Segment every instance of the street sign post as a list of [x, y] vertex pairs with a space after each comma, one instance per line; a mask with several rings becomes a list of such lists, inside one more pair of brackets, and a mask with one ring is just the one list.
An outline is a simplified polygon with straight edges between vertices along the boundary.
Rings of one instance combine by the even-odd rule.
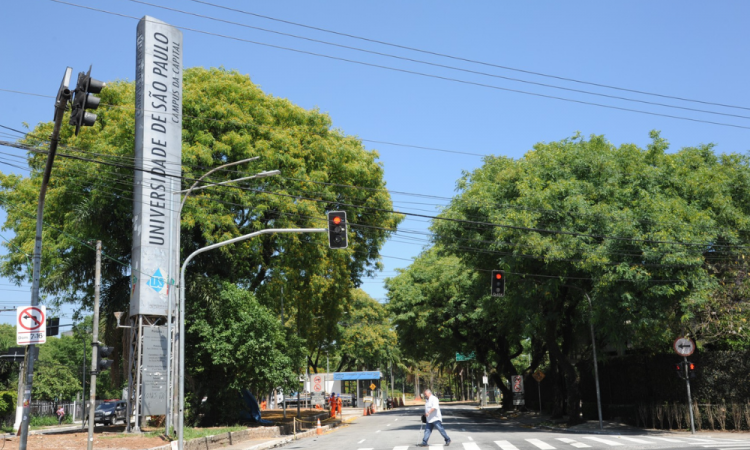
[[541, 391], [540, 387], [541, 381], [545, 378], [545, 374], [540, 370], [537, 370], [532, 376], [537, 382], [539, 403], [540, 415], [541, 417], [542, 411]]
[[677, 354], [683, 357], [684, 362], [683, 367], [688, 399], [688, 408], [690, 415], [691, 434], [695, 434], [694, 416], [693, 413], [689, 375], [688, 362], [687, 357], [693, 354], [696, 347], [695, 343], [692, 339], [683, 337], [675, 340], [673, 344], [673, 348]]
[[324, 384], [323, 379], [321, 375], [314, 375], [312, 378], [312, 391], [317, 394], [323, 393], [324, 389]]
[[46, 342], [46, 306], [23, 306], [17, 308], [17, 345], [41, 344]]

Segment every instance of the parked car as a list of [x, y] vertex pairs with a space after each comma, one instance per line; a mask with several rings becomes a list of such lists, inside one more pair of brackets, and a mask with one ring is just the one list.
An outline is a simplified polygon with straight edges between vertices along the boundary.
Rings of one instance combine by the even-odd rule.
[[95, 410], [95, 416], [94, 423], [101, 423], [104, 425], [113, 425], [119, 421], [126, 422], [126, 415], [127, 401], [105, 401], [97, 406]]

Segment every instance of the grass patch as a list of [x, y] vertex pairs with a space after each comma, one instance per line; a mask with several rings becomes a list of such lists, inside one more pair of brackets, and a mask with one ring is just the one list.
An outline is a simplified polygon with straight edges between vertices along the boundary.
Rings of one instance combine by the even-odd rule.
[[[183, 436], [185, 441], [197, 438], [231, 432], [239, 431], [247, 429], [247, 427], [238, 425], [238, 426], [223, 427], [217, 428], [197, 428], [185, 427]], [[164, 437], [164, 428], [146, 431], [141, 436], [148, 437]], [[113, 436], [106, 436], [109, 438], [121, 438], [132, 437], [132, 434], [121, 433]]]
[[[32, 429], [37, 429], [45, 427], [54, 426], [58, 425], [58, 419], [56, 415], [54, 416], [46, 415], [42, 416], [36, 415], [32, 415], [30, 419], [29, 426]], [[62, 424], [72, 424], [73, 420], [71, 416], [66, 414], [63, 419]]]

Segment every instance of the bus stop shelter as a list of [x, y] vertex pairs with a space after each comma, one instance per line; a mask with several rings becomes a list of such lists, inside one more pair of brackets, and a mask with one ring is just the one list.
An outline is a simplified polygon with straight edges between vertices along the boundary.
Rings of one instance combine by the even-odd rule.
[[344, 382], [356, 382], [356, 391], [357, 405], [363, 405], [364, 403], [363, 398], [365, 397], [364, 393], [371, 389], [371, 386], [375, 385], [375, 390], [379, 390], [382, 376], [381, 371], [365, 371], [361, 372], [334, 372], [334, 382], [339, 381], [343, 387]]

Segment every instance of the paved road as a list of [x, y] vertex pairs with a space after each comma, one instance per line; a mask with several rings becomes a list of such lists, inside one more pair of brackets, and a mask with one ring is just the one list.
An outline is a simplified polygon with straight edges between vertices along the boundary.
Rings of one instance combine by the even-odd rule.
[[[617, 435], [585, 434], [557, 432], [523, 428], [508, 422], [501, 422], [488, 418], [471, 406], [451, 406], [442, 408], [445, 428], [452, 441], [450, 447], [445, 447], [441, 436], [435, 430], [431, 437], [429, 450], [521, 450], [588, 449], [595, 450], [615, 448], [619, 450], [648, 449], [705, 449], [750, 450], [750, 438], [739, 438], [694, 437], [643, 433], [639, 434]], [[420, 415], [422, 411], [421, 406], [397, 409], [358, 419], [349, 426], [315, 438], [297, 441], [289, 445], [286, 449], [315, 450], [418, 450], [416, 446], [422, 439]]]

